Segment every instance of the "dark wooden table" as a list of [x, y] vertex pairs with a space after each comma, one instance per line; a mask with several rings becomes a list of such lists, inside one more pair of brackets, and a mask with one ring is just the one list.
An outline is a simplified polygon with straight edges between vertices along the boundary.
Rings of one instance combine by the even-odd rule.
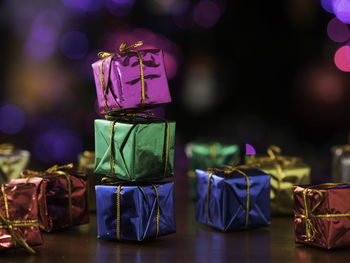
[[196, 262], [200, 263], [207, 262], [221, 263], [226, 262], [277, 262], [281, 263], [292, 262], [332, 262], [348, 262], [350, 258], [350, 250], [329, 251], [295, 244], [294, 240], [293, 219], [288, 217], [272, 218], [272, 226], [246, 231], [239, 231], [228, 233], [222, 233], [195, 222], [195, 203], [187, 199], [187, 183], [179, 177], [175, 185], [177, 234], [164, 236], [154, 240], [139, 243], [129, 242], [114, 242], [97, 239], [96, 222], [96, 215], [91, 213], [90, 224], [59, 232], [44, 235], [44, 245], [36, 247], [37, 255], [30, 255], [23, 249], [8, 251], [0, 254], [0, 262], [19, 262], [23, 263], [58, 262], [148, 262], [154, 263], [163, 262]]

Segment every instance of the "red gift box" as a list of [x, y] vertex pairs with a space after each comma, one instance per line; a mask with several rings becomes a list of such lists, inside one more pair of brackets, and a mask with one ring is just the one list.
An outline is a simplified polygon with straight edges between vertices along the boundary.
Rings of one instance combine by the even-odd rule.
[[0, 250], [15, 247], [23, 247], [32, 253], [36, 252], [29, 246], [34, 246], [42, 244], [43, 242], [39, 227], [37, 198], [36, 189], [33, 184], [20, 184], [16, 185], [1, 185], [0, 202]]
[[85, 174], [77, 173], [72, 168], [73, 164], [63, 166], [54, 166], [43, 172], [38, 172], [27, 170], [23, 172], [22, 176], [27, 178], [15, 179], [11, 180], [8, 184], [17, 184], [25, 182], [35, 184], [37, 188], [39, 213], [40, 228], [47, 232], [51, 232], [55, 230], [63, 229], [78, 225], [89, 223], [89, 218], [87, 200], [87, 178]]
[[313, 186], [294, 186], [294, 209], [295, 217], [294, 221], [295, 225], [295, 239], [296, 243], [302, 243], [327, 249], [342, 248], [350, 248], [350, 208], [349, 204], [350, 200], [350, 184], [340, 184], [330, 183]]

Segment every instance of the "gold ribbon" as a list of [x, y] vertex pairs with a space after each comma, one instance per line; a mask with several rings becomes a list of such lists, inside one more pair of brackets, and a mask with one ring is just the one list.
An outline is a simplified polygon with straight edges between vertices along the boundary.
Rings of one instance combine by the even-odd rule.
[[6, 194], [4, 185], [2, 183], [1, 188], [1, 190], [3, 197], [5, 208], [5, 216], [1, 214], [0, 215], [0, 228], [3, 229], [7, 229], [12, 237], [12, 241], [14, 246], [21, 246], [31, 253], [35, 254], [36, 253], [28, 244], [22, 237], [14, 228], [17, 227], [31, 227], [29, 226], [39, 227], [38, 219], [34, 220], [10, 220], [9, 217], [9, 210], [7, 196]]
[[276, 170], [276, 176], [274, 176], [277, 181], [277, 192], [279, 192], [283, 180], [282, 176], [283, 172], [283, 166], [287, 166], [296, 165], [294, 164], [301, 160], [297, 157], [292, 157], [282, 156], [281, 154], [281, 150], [278, 146], [272, 145], [267, 149], [267, 152], [268, 156], [263, 156], [255, 157], [254, 155], [249, 159], [248, 160], [248, 164], [254, 165], [256, 168], [260, 168], [261, 165], [266, 164], [273, 164]]
[[[120, 240], [120, 219], [121, 221], [120, 212], [120, 195], [122, 184], [119, 184], [117, 188], [117, 221], [116, 232], [117, 240]], [[155, 193], [156, 199], [157, 210], [156, 211], [156, 237], [158, 237], [159, 233], [160, 212], [159, 202], [159, 198], [158, 191], [155, 185], [153, 184], [152, 184]], [[113, 181], [113, 179], [112, 178], [112, 180], [108, 180], [111, 185]], [[115, 181], [118, 182], [120, 181]]]
[[[110, 128], [110, 164], [111, 176], [114, 176], [114, 142], [113, 144], [114, 138], [113, 140], [114, 134], [114, 127], [116, 122], [119, 121], [134, 121], [138, 119], [136, 118], [144, 119], [153, 120], [151, 119], [164, 121], [166, 124], [166, 146], [165, 157], [164, 178], [166, 175], [168, 167], [169, 151], [170, 129], [170, 125], [168, 121], [165, 119], [153, 116], [151, 112], [142, 112], [138, 113], [126, 112], [120, 112], [116, 115], [105, 115], [105, 118], [112, 121]], [[141, 114], [147, 114], [145, 115], [139, 115]]]
[[16, 150], [15, 149], [13, 144], [5, 143], [4, 144], [0, 144], [0, 155], [9, 155], [14, 154], [12, 153]]
[[214, 167], [216, 167], [216, 143], [212, 143], [210, 149], [210, 154], [212, 162]]
[[[316, 228], [313, 223], [313, 218], [325, 218], [346, 217], [350, 217], [350, 213], [336, 214], [314, 214], [314, 212], [321, 203], [323, 199], [323, 193], [319, 190], [313, 188], [329, 189], [340, 186], [350, 186], [349, 184], [337, 183], [324, 183], [326, 184], [315, 185], [317, 186], [309, 187], [305, 188], [302, 193], [304, 205], [305, 214], [295, 214], [295, 218], [301, 218], [305, 219], [306, 235], [306, 242], [310, 242], [314, 241], [318, 232]], [[308, 196], [313, 192], [317, 193], [320, 197], [318, 202], [312, 207], [309, 207], [308, 202]]]
[[71, 186], [71, 181], [70, 176], [67, 172], [62, 170], [67, 170], [72, 169], [74, 165], [72, 163], [65, 165], [61, 166], [55, 165], [51, 167], [45, 171], [39, 171], [41, 172], [29, 170], [25, 170], [21, 173], [21, 177], [26, 179], [26, 183], [28, 182], [30, 178], [35, 177], [39, 177], [50, 178], [54, 177], [65, 176], [66, 180], [67, 180], [68, 196], [69, 221], [71, 226], [73, 225], [72, 212], [72, 207]]
[[[119, 53], [131, 52], [135, 52], [137, 54], [140, 68], [141, 88], [141, 106], [143, 107], [145, 104], [145, 86], [144, 79], [143, 64], [141, 56], [139, 51], [133, 49], [145, 44], [142, 42], [144, 41], [139, 41], [134, 44], [127, 47], [125, 42], [122, 43], [119, 48]], [[103, 66], [104, 62], [108, 57], [116, 55], [118, 53], [103, 52], [98, 52], [98, 57], [102, 59], [100, 69], [100, 83], [102, 90], [102, 92], [106, 109], [109, 111], [111, 110], [107, 103], [106, 95], [104, 87]]]
[[253, 167], [246, 165], [240, 165], [236, 166], [234, 165], [232, 166], [225, 166], [223, 169], [219, 168], [209, 168], [208, 167], [207, 172], [211, 173], [209, 175], [207, 187], [206, 208], [207, 218], [207, 222], [210, 226], [210, 224], [209, 201], [210, 189], [211, 179], [214, 174], [218, 172], [222, 172], [226, 175], [230, 174], [234, 172], [237, 172], [244, 176], [246, 180], [247, 184], [247, 192], [246, 211], [246, 215], [245, 226], [247, 227], [249, 223], [249, 219], [250, 201], [250, 183], [248, 175], [241, 170], [244, 169], [248, 169]]

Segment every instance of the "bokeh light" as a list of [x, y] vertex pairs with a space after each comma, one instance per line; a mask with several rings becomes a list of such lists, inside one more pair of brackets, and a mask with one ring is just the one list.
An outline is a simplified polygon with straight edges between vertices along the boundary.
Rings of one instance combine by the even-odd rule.
[[50, 10], [45, 10], [40, 13], [36, 18], [33, 23], [30, 34], [24, 46], [24, 55], [28, 56], [33, 59], [45, 59], [52, 55], [56, 51], [57, 47], [57, 42], [58, 38], [62, 25], [62, 21], [60, 16], [57, 12]]
[[256, 151], [252, 145], [246, 143], [246, 155], [256, 155]]
[[350, 46], [346, 45], [344, 46], [343, 46], [336, 51], [334, 58], [335, 65], [341, 70], [346, 72], [350, 72]]
[[132, 10], [135, 0], [104, 0], [104, 4], [108, 11], [115, 16], [120, 17], [122, 17], [128, 15]]
[[91, 11], [96, 11], [100, 9], [101, 7], [101, 1], [89, 0], [62, 0], [62, 2], [65, 7], [70, 9], [74, 11], [84, 12]]
[[347, 25], [335, 17], [336, 18], [331, 19], [328, 24], [327, 27], [327, 33], [330, 39], [334, 41], [339, 43], [344, 42], [350, 39], [350, 31]]
[[350, 24], [350, 1], [348, 0], [333, 0], [333, 9], [334, 13], [338, 19], [347, 24]]
[[214, 26], [218, 21], [220, 17], [221, 13], [220, 9], [215, 3], [211, 1], [204, 0], [200, 2], [194, 7], [193, 13], [193, 17], [196, 24], [201, 27], [205, 28], [209, 28]]
[[176, 14], [173, 15], [173, 20], [176, 26], [180, 28], [186, 29], [192, 28], [195, 24], [195, 23], [193, 19], [193, 7], [189, 2], [185, 7], [183, 11], [184, 12], [179, 12], [179, 14], [174, 13]]
[[66, 33], [65, 33], [61, 40], [61, 51], [63, 55], [71, 59], [76, 60], [83, 58], [87, 53], [88, 51], [88, 47], [89, 45], [87, 37], [82, 33], [78, 31], [71, 31]]
[[324, 9], [325, 10], [330, 13], [334, 13], [333, 10], [333, 0], [321, 0], [321, 4]]
[[14, 105], [13, 105], [8, 104], [1, 107], [0, 108], [0, 131], [1, 131], [8, 134], [15, 134], [22, 130], [24, 126], [25, 122], [25, 115], [21, 108], [18, 107]]

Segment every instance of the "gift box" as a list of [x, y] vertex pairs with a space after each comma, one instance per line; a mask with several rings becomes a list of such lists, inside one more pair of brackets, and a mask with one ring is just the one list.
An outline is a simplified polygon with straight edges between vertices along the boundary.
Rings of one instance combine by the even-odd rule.
[[350, 145], [338, 145], [340, 146], [336, 146], [332, 147], [332, 177], [334, 182], [350, 182]]
[[189, 161], [189, 169], [188, 174], [190, 194], [191, 199], [195, 199], [197, 194], [196, 191], [196, 175], [195, 170], [200, 169], [204, 170], [211, 167], [219, 167], [225, 165], [231, 165], [240, 157], [240, 153], [238, 145], [230, 144], [225, 144], [217, 142], [212, 143], [202, 142], [196, 142], [187, 144], [185, 150], [186, 155]]
[[265, 226], [270, 225], [270, 176], [261, 171], [248, 167], [250, 166], [229, 166], [222, 168], [207, 169], [207, 171], [196, 169], [197, 181], [197, 190], [198, 196], [196, 206], [196, 220], [201, 223], [206, 224], [224, 232], [239, 229], [246, 229], [261, 226]]
[[40, 228], [48, 233], [56, 230], [63, 229], [78, 225], [89, 223], [89, 218], [87, 200], [87, 177], [83, 174], [77, 173], [72, 169], [74, 165], [70, 164], [71, 165], [59, 166], [54, 166], [43, 172], [37, 172], [29, 170], [26, 170], [22, 173], [25, 178], [17, 179], [13, 179], [8, 183], [13, 185], [25, 183], [31, 183], [35, 185], [37, 189], [39, 213]]
[[100, 185], [96, 186], [97, 211], [97, 224], [98, 238], [114, 240], [125, 240], [140, 241], [177, 232], [176, 228], [174, 211], [173, 182], [164, 182], [164, 183], [137, 185], [126, 185], [122, 184], [116, 185]]
[[164, 64], [163, 51], [159, 49], [151, 49], [135, 50], [133, 46], [127, 48], [124, 42], [120, 48], [120, 53], [99, 52], [100, 60], [92, 64], [96, 86], [98, 106], [100, 113], [106, 113], [110, 111], [154, 106], [171, 102], [171, 100]]
[[42, 244], [43, 242], [39, 227], [37, 198], [36, 193], [36, 188], [31, 184], [5, 185], [1, 184], [0, 205], [0, 250], [11, 248], [22, 247], [32, 253], [36, 252], [29, 246], [34, 246]]
[[152, 119], [142, 119], [135, 122], [131, 120], [129, 122], [104, 120], [100, 119], [95, 120], [95, 173], [130, 181], [156, 181], [174, 175], [174, 158], [175, 122], [170, 122], [169, 121]]
[[330, 183], [313, 186], [294, 186], [294, 211], [295, 217], [294, 221], [295, 225], [295, 239], [296, 243], [300, 243], [327, 249], [342, 248], [350, 248], [350, 208], [349, 204], [350, 198], [350, 184], [342, 184]]
[[30, 154], [28, 151], [15, 149], [13, 145], [11, 144], [0, 144], [0, 184], [7, 183], [10, 179], [17, 178], [19, 177], [21, 172], [24, 170], [28, 163], [29, 162]]
[[246, 156], [246, 163], [255, 167], [271, 175], [271, 213], [274, 215], [293, 215], [293, 185], [306, 184], [310, 184], [310, 174], [311, 170], [309, 166], [303, 162], [300, 158], [281, 155], [281, 149], [276, 146], [270, 146], [268, 149], [268, 156], [253, 156], [255, 155]]
[[95, 153], [91, 151], [84, 151], [83, 153], [79, 154], [78, 159], [78, 166], [77, 170], [78, 172], [86, 174], [88, 181], [87, 186], [88, 184], [88, 207], [90, 212], [95, 212], [96, 210], [96, 199], [95, 186], [101, 183], [103, 176], [104, 175], [94, 174], [95, 160]]

